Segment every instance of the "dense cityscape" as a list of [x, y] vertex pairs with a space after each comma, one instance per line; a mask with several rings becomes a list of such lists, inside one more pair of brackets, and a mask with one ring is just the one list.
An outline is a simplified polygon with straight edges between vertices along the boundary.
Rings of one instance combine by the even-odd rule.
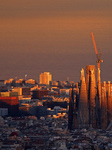
[[98, 1], [82, 0], [40, 0], [21, 0], [17, 1], [13, 0], [0, 0], [0, 150], [112, 150], [112, 83], [111, 79], [112, 75], [112, 58], [111, 60], [112, 52], [111, 48], [112, 42], [112, 0], [107, 0]]
[[26, 74], [24, 79], [17, 79], [17, 77], [6, 80], [0, 80], [0, 149], [3, 150], [9, 149], [12, 150], [57, 150], [74, 150], [78, 149], [81, 150], [85, 149], [98, 150], [108, 150], [112, 149], [112, 86], [110, 81], [106, 82], [107, 81], [101, 82], [100, 69], [100, 63], [104, 61], [101, 58], [101, 52], [99, 55], [98, 53], [93, 33], [91, 33], [97, 59], [97, 68], [93, 65], [88, 65], [84, 68], [81, 69], [81, 74], [80, 81], [76, 82], [70, 81], [68, 76], [66, 81], [53, 81], [51, 72], [44, 72], [40, 74], [39, 79], [39, 83], [33, 79], [28, 79]]
[[[85, 70], [83, 67], [81, 70], [81, 77], [79, 82], [69, 81], [69, 77], [66, 81], [53, 81], [51, 72], [44, 72], [39, 75], [39, 84], [33, 79], [28, 79], [26, 74], [24, 79], [17, 79], [17, 77], [6, 80], [0, 80], [0, 132], [0, 149], [3, 150], [7, 149], [18, 150], [36, 150], [34, 149], [43, 150], [58, 150], [93, 149], [91, 150], [99, 149], [103, 149], [110, 150], [112, 147], [112, 125], [111, 121], [112, 115], [112, 106], [111, 102], [112, 98], [112, 87], [110, 81], [101, 83], [100, 72], [100, 68], [96, 69], [94, 65], [88, 65]], [[84, 69], [86, 72], [86, 79], [85, 76]], [[96, 79], [96, 74], [97, 76], [97, 82]]]

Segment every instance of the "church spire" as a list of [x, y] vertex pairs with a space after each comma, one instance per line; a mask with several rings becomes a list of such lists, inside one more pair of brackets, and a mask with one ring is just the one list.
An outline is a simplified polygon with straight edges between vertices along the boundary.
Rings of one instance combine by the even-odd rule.
[[87, 94], [86, 85], [84, 72], [84, 68], [82, 68], [81, 73], [81, 84], [79, 98], [79, 102], [78, 117], [78, 122], [79, 128], [87, 128], [88, 126], [89, 119], [88, 108], [88, 103]]

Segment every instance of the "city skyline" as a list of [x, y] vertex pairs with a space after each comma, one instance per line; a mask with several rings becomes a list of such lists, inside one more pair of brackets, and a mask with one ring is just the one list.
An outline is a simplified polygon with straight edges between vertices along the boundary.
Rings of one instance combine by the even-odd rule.
[[111, 82], [112, 72], [111, 68], [112, 64], [111, 57], [112, 53], [111, 49], [112, 29], [111, 25], [112, 23], [111, 17], [112, 17], [112, 0], [102, 0], [102, 2], [96, 0], [94, 1], [84, 0], [86, 1], [81, 0], [77, 1], [78, 0], [59, 0], [61, 1], [53, 0], [44, 1], [34, 0], [33, 1], [27, 0], [20, 0], [18, 3], [13, 0], [9, 2], [8, 0], [4, 1], [0, 0], [0, 53], [1, 51], [0, 60], [0, 79], [7, 79], [16, 77], [20, 78], [24, 78], [25, 74], [27, 74], [29, 78], [39, 79], [39, 74], [42, 72], [50, 72], [53, 76], [53, 80], [66, 80], [69, 76], [70, 80], [79, 81], [80, 79], [80, 71], [82, 67], [86, 67], [88, 65], [96, 65], [96, 57], [94, 48], [91, 36], [91, 32], [93, 32], [95, 38], [97, 49], [102, 52], [102, 58], [104, 61], [101, 65], [101, 80], [106, 81], [110, 80]]

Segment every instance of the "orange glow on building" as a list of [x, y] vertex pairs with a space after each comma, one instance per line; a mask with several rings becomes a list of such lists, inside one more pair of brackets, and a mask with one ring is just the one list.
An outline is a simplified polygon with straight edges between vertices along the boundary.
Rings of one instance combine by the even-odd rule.
[[3, 102], [9, 105], [18, 105], [19, 103], [18, 98], [16, 97], [0, 97], [0, 102]]
[[43, 72], [45, 73], [41, 73], [40, 76], [40, 84], [49, 84], [50, 81], [52, 81], [52, 75], [48, 72]]

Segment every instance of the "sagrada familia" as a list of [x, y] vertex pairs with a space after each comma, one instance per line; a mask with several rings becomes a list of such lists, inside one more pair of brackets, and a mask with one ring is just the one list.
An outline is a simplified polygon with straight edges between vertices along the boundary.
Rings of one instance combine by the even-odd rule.
[[91, 128], [103, 129], [103, 130], [107, 129], [112, 122], [111, 123], [112, 115], [112, 87], [110, 81], [101, 83], [100, 73], [100, 69], [98, 67], [97, 72], [97, 84], [96, 81], [96, 77], [95, 79], [96, 73], [96, 69], [94, 65], [88, 65], [86, 68], [86, 79], [85, 77], [84, 68], [82, 68], [81, 73], [81, 79], [79, 85], [77, 82], [76, 89], [76, 93], [75, 91], [76, 97], [74, 100], [74, 91], [73, 86], [70, 92], [69, 110], [68, 115], [68, 129], [72, 130], [73, 129]]

